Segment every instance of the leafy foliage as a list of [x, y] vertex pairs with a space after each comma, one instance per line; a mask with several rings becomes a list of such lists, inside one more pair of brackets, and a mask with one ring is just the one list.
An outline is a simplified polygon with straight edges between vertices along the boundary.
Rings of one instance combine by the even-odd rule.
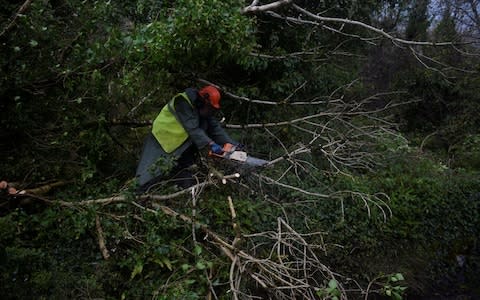
[[[324, 23], [311, 26], [283, 18], [295, 10], [285, 5], [271, 14], [241, 15], [244, 2], [231, 0], [123, 1], [53, 1], [30, 1], [25, 12], [17, 14], [20, 2], [8, 1], [0, 9], [0, 95], [2, 176], [24, 188], [62, 178], [69, 184], [44, 197], [67, 201], [71, 205], [0, 194], [0, 292], [5, 299], [39, 298], [172, 299], [203, 299], [214, 292], [220, 299], [229, 298], [231, 262], [203, 230], [205, 226], [231, 243], [235, 237], [227, 194], [233, 196], [241, 234], [272, 233], [282, 218], [316, 245], [315, 254], [327, 265], [363, 285], [371, 284], [375, 293], [395, 299], [420, 294], [474, 294], [479, 262], [479, 137], [478, 60], [473, 46], [409, 48], [376, 39], [367, 30], [347, 23], [341, 25]], [[196, 86], [200, 78], [217, 83], [228, 92], [251, 99], [266, 99], [275, 105], [237, 102], [226, 97], [222, 105], [228, 123], [257, 124], [257, 128], [231, 132], [248, 145], [249, 153], [275, 159], [300, 146], [311, 145], [309, 153], [286, 158], [274, 167], [260, 173], [293, 188], [285, 188], [246, 172], [237, 183], [206, 188], [194, 207], [190, 195], [167, 200], [164, 204], [198, 222], [194, 225], [154, 208], [150, 200], [139, 201], [134, 197], [132, 177], [146, 127], [138, 127], [137, 119], [152, 120], [170, 97], [187, 86]], [[325, 15], [385, 25], [385, 31], [420, 40], [460, 40], [460, 27], [453, 11], [444, 10], [437, 23], [429, 21], [428, 1], [328, 1], [294, 1], [298, 5]], [[273, 251], [277, 241], [259, 235], [238, 246], [261, 257], [279, 261], [285, 258]], [[320, 298], [341, 299], [343, 277], [326, 280], [316, 273], [311, 277], [325, 288], [314, 291]], [[327, 151], [343, 152], [345, 161], [360, 153], [370, 160], [365, 164], [332, 167]], [[325, 112], [320, 127], [309, 119], [287, 125], [266, 127], [260, 124], [283, 122]], [[253, 294], [272, 296], [252, 278], [242, 281], [242, 288]], [[109, 197], [120, 194], [126, 201], [82, 206], [80, 201]], [[109, 260], [101, 256], [99, 227], [110, 254]], [[384, 108], [413, 99], [416, 103], [389, 111]], [[160, 187], [159, 194], [175, 193], [171, 187]], [[312, 131], [320, 142], [309, 144]], [[352, 107], [366, 114], [351, 115]], [[291, 105], [302, 100], [310, 105]], [[166, 161], [158, 161], [166, 168], [170, 167]], [[386, 95], [393, 89], [402, 93]], [[368, 112], [380, 111], [372, 117]]]

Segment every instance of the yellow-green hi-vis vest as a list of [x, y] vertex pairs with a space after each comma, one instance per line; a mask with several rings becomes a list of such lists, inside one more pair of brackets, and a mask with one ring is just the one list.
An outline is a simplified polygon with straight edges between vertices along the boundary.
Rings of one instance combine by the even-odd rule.
[[180, 93], [175, 96], [167, 105], [165, 105], [159, 114], [156, 118], [153, 123], [152, 129], [152, 133], [156, 139], [160, 144], [166, 153], [171, 153], [184, 143], [188, 137], [188, 133], [187, 133], [182, 125], [179, 121], [176, 116], [175, 107], [175, 103], [178, 97], [182, 97], [186, 99], [189, 104], [193, 107], [193, 105], [188, 97], [186, 93]]

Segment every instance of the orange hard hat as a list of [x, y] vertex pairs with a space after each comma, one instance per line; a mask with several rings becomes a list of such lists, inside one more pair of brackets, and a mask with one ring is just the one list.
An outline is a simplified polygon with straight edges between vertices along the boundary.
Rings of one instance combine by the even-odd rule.
[[216, 87], [210, 85], [203, 87], [199, 92], [200, 96], [207, 102], [212, 106], [217, 109], [221, 108], [220, 107], [220, 102], [221, 96], [219, 91]]

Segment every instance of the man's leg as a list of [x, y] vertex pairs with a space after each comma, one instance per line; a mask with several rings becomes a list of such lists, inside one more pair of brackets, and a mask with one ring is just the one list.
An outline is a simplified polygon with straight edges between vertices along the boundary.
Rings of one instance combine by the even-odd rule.
[[171, 173], [176, 185], [182, 188], [187, 188], [192, 186], [196, 184], [196, 182], [193, 177], [193, 174], [191, 168], [195, 161], [197, 151], [195, 147], [191, 146], [184, 151], [177, 161], [177, 166], [173, 169]]
[[151, 186], [159, 181], [162, 177], [163, 173], [161, 168], [155, 167], [157, 160], [161, 157], [166, 157], [166, 154], [150, 132], [145, 139], [143, 148], [137, 168], [136, 172], [136, 176], [139, 186], [136, 191], [136, 194], [141, 194], [147, 191]]

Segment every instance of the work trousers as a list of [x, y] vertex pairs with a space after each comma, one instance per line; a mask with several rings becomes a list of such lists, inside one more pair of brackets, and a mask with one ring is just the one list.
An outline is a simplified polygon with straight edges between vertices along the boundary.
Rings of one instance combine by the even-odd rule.
[[195, 146], [192, 145], [186, 149], [176, 161], [174, 166], [171, 171], [167, 174], [162, 174], [155, 177], [150, 180], [144, 184], [138, 187], [136, 191], [137, 194], [142, 194], [149, 191], [150, 188], [161, 181], [171, 179], [175, 185], [181, 188], [188, 188], [196, 183], [193, 177], [193, 174], [191, 168], [198, 156], [198, 151]]

